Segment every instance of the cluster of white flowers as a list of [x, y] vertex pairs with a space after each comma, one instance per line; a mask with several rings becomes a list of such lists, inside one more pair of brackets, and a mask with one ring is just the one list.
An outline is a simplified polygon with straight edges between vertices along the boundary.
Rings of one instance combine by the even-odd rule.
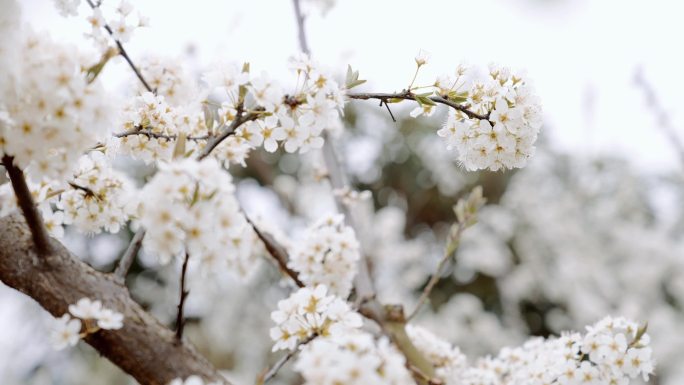
[[[86, 234], [98, 234], [103, 230], [116, 234], [134, 212], [134, 186], [126, 175], [113, 169], [110, 161], [100, 151], [91, 151], [79, 159], [76, 168], [68, 182], [44, 181], [37, 183], [29, 181], [28, 185], [34, 200], [39, 206], [46, 228], [51, 235], [57, 238], [62, 238], [64, 233], [64, 225], [74, 225], [77, 230]], [[16, 198], [9, 182], [0, 186], [0, 217], [18, 210]]]
[[85, 151], [107, 136], [113, 116], [112, 98], [104, 90], [98, 81], [89, 82], [83, 69], [89, 67], [76, 48], [53, 43], [48, 36], [27, 31], [25, 35], [9, 42], [3, 53], [11, 56], [10, 65], [4, 68], [0, 77], [0, 142], [3, 153], [14, 157], [14, 163], [21, 168], [27, 168], [31, 178], [38, 181], [44, 178], [66, 179], [77, 160]]
[[103, 229], [111, 233], [117, 233], [133, 212], [134, 206], [130, 203], [133, 201], [134, 189], [133, 185], [126, 175], [113, 169], [110, 160], [103, 154], [97, 151], [93, 151], [86, 155], [81, 157], [73, 178], [66, 189], [59, 197], [59, 201], [55, 206], [63, 212], [63, 224], [73, 224], [79, 231], [89, 234], [98, 233]]
[[293, 368], [302, 375], [307, 385], [331, 385], [342, 384], [357, 385], [375, 384], [398, 385], [413, 385], [415, 382], [406, 368], [404, 357], [385, 336], [376, 341], [373, 335], [359, 330], [352, 330], [343, 334], [326, 337], [317, 338], [303, 347]]
[[465, 369], [467, 365], [467, 360], [465, 355], [461, 352], [459, 348], [453, 346], [447, 342], [442, 340], [426, 329], [419, 326], [409, 324], [406, 327], [406, 331], [412, 342], [421, 353], [432, 363], [439, 378], [450, 378]]
[[[197, 94], [196, 81], [187, 73], [179, 60], [175, 60], [171, 58], [153, 57], [146, 57], [140, 64], [140, 71], [144, 78], [157, 95], [164, 96], [166, 102], [172, 107], [176, 107], [181, 106], [192, 100]], [[145, 91], [140, 84], [141, 92]]]
[[323, 131], [337, 129], [341, 124], [339, 119], [344, 105], [343, 89], [325, 72], [306, 56], [301, 55], [290, 62], [298, 80], [294, 92], [288, 93], [266, 75], [251, 76], [248, 64], [241, 68], [233, 63], [217, 65], [202, 77], [206, 87], [199, 95], [205, 95], [205, 100], [180, 105], [181, 101], [188, 101], [196, 93], [179, 68], [172, 67], [171, 71], [157, 62], [152, 62], [142, 71], [151, 75], [153, 87], [157, 88], [157, 95], [147, 92], [138, 97], [126, 110], [123, 127], [124, 131], [118, 141], [123, 152], [148, 162], [170, 159], [176, 140], [183, 134], [188, 140], [185, 148], [189, 151], [203, 148], [207, 143], [234, 124], [237, 119], [241, 124], [213, 150], [212, 156], [228, 164], [243, 164], [252, 149], [262, 146], [267, 152], [275, 152], [281, 144], [287, 152], [304, 152], [323, 146]]
[[305, 238], [295, 243], [290, 252], [290, 258], [288, 265], [299, 273], [300, 279], [308, 286], [325, 285], [332, 294], [345, 298], [350, 294], [352, 283], [358, 269], [357, 265], [360, 258], [359, 244], [352, 228], [345, 225], [343, 215], [325, 217], [307, 229]]
[[456, 72], [455, 78], [450, 77], [440, 78], [435, 84], [438, 94], [454, 101], [459, 101], [471, 111], [485, 118], [472, 117], [459, 110], [451, 109], [445, 125], [437, 134], [446, 140], [449, 149], [457, 149], [459, 161], [469, 170], [488, 169], [495, 171], [502, 169], [523, 167], [534, 152], [534, 147], [541, 124], [541, 108], [538, 97], [534, 95], [532, 87], [520, 75], [512, 73], [508, 68], [490, 66], [489, 75], [483, 79], [466, 79], [467, 70], [461, 66]]
[[124, 130], [120, 137], [113, 140], [113, 145], [118, 148], [119, 153], [126, 154], [149, 163], [162, 160], [170, 162], [179, 135], [184, 135], [194, 140], [188, 140], [185, 148], [189, 151], [194, 150], [197, 146], [193, 136], [204, 132], [206, 138], [206, 130], [199, 110], [194, 110], [190, 108], [173, 107], [166, 103], [166, 97], [147, 92], [135, 98], [133, 103], [128, 105], [124, 110], [123, 126]]
[[284, 349], [291, 350], [295, 349], [299, 343], [313, 336], [344, 335], [361, 326], [362, 322], [361, 316], [350, 308], [347, 302], [334, 295], [328, 295], [328, 289], [323, 285], [319, 285], [314, 288], [304, 287], [291, 294], [288, 298], [278, 302], [278, 310], [271, 312], [271, 318], [277, 325], [270, 330], [270, 336], [274, 342], [273, 351]]
[[[320, 148], [323, 144], [322, 131], [336, 129], [340, 124], [339, 118], [344, 104], [343, 91], [336, 81], [307, 56], [303, 54], [291, 59], [291, 67], [297, 75], [297, 83], [294, 90], [289, 93], [265, 74], [250, 79], [248, 71], [241, 70], [235, 65], [224, 65], [207, 74], [204, 79], [211, 89], [222, 89], [224, 101], [218, 111], [220, 122], [226, 125], [233, 121], [241, 104], [245, 104], [247, 110], [259, 108], [265, 118], [247, 123], [240, 127], [234, 136], [226, 140], [216, 151], [219, 156], [236, 163], [242, 163], [244, 158], [251, 148], [263, 145], [265, 151], [274, 152], [281, 143], [288, 153], [296, 152], [305, 153], [311, 149]], [[241, 92], [247, 95], [241, 96]]]
[[184, 380], [180, 378], [177, 378], [168, 383], [168, 385], [222, 385], [222, 382], [206, 382], [200, 377], [195, 375], [191, 375]]
[[[129, 41], [134, 31], [139, 27], [146, 27], [149, 23], [147, 17], [138, 14], [136, 19], [133, 15], [134, 8], [131, 2], [122, 0], [115, 3], [107, 1], [106, 2], [96, 1], [92, 2], [95, 6], [87, 20], [91, 27], [91, 31], [87, 36], [93, 39], [98, 46], [105, 50], [112, 46], [111, 38], [109, 36], [109, 32], [104, 29], [107, 24], [110, 27], [113, 38], [121, 42], [125, 42]], [[78, 16], [78, 9], [81, 4], [81, 0], [54, 0], [54, 5], [63, 17]]]
[[55, 349], [60, 350], [70, 346], [74, 346], [81, 339], [100, 330], [114, 330], [122, 328], [124, 318], [122, 314], [107, 308], [103, 307], [101, 302], [97, 300], [93, 301], [88, 298], [82, 298], [75, 304], [69, 305], [68, 309], [70, 314], [65, 314], [56, 320], [53, 326], [51, 334], [51, 341]]
[[240, 210], [234, 191], [231, 175], [221, 168], [216, 160], [210, 158], [199, 162], [191, 159], [159, 164], [159, 171], [142, 190], [140, 195], [139, 220], [147, 232], [143, 245], [145, 249], [166, 263], [176, 256], [187, 253], [205, 269], [228, 268], [239, 274], [250, 271], [256, 265], [252, 259], [254, 240], [253, 232]]
[[540, 337], [531, 339], [520, 347], [502, 349], [496, 357], [487, 357], [480, 359], [473, 367], [467, 367], [465, 357], [455, 348], [423, 329], [409, 326], [407, 331], [415, 345], [435, 366], [438, 376], [450, 384], [478, 385], [482, 384], [501, 385], [546, 385], [551, 384], [574, 385], [627, 385], [631, 380], [641, 376], [645, 382], [653, 371], [655, 363], [649, 346], [650, 339], [644, 328], [639, 328], [637, 324], [623, 318], [606, 318], [587, 328], [587, 333], [564, 333], [561, 337], [545, 339]]

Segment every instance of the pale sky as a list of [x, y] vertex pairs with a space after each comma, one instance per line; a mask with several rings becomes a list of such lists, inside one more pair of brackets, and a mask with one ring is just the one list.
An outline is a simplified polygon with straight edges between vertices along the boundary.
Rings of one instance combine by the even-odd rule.
[[[422, 48], [432, 53], [431, 62], [421, 77], [427, 82], [439, 74], [452, 72], [459, 62], [483, 66], [493, 62], [526, 71], [542, 99], [547, 126], [543, 134], [557, 146], [586, 154], [617, 152], [628, 157], [640, 168], [671, 168], [679, 166], [673, 149], [656, 126], [654, 114], [645, 108], [643, 94], [634, 86], [633, 75], [640, 66], [659, 94], [663, 105], [672, 113], [680, 138], [684, 139], [684, 114], [678, 104], [684, 85], [684, 56], [679, 52], [684, 29], [681, 19], [684, 9], [681, 2], [661, 0], [638, 1], [622, 0], [422, 0], [339, 0], [325, 16], [311, 6], [307, 29], [311, 48], [318, 61], [341, 72], [350, 64], [369, 82], [362, 87], [369, 91], [394, 91], [406, 86], [414, 68], [413, 56]], [[184, 54], [190, 46], [194, 46], [199, 66], [209, 64], [219, 59], [252, 62], [252, 69], [268, 71], [275, 78], [288, 76], [286, 58], [298, 50], [292, 3], [288, 0], [218, 1], [201, 0], [133, 0], [135, 8], [151, 19], [151, 28], [137, 31], [127, 46], [134, 58], [149, 54], [167, 55], [173, 58]], [[79, 32], [86, 30], [85, 22], [79, 18], [62, 19], [55, 11], [50, 0], [26, 0], [24, 19], [29, 18], [35, 27], [70, 41], [85, 43]], [[120, 77], [127, 69], [120, 62], [117, 67], [107, 68], [110, 78]]]

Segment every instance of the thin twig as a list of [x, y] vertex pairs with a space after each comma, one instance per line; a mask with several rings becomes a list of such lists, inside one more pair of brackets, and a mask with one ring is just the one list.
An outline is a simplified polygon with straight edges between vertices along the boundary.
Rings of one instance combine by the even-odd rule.
[[35, 245], [38, 255], [45, 256], [51, 253], [52, 249], [49, 236], [41, 215], [38, 210], [26, 181], [23, 171], [13, 163], [14, 158], [8, 155], [4, 155], [1, 160], [6, 169], [17, 199], [17, 203], [21, 210], [28, 226], [31, 232], [33, 241]]
[[391, 110], [387, 101], [385, 100], [381, 100], [380, 103], [381, 107], [384, 104], [388, 112], [389, 113], [392, 120], [392, 121], [396, 123], [396, 120]]
[[300, 48], [302, 51], [308, 55], [310, 54], [310, 50], [308, 44], [305, 28], [305, 18], [301, 9], [300, 0], [293, 0], [295, 15], [298, 28], [298, 36]]
[[115, 277], [123, 283], [127, 274], [133, 262], [141, 247], [143, 239], [145, 235], [145, 229], [140, 228], [134, 235], [121, 259], [120, 260], [114, 272]]
[[299, 352], [300, 347], [307, 344], [317, 337], [317, 334], [313, 334], [304, 340], [299, 342], [292, 351], [289, 352], [275, 363], [273, 367], [264, 374], [263, 379], [259, 384], [264, 384], [270, 380], [275, 377], [279, 370], [293, 357]]
[[183, 316], [185, 300], [190, 292], [185, 290], [185, 284], [187, 268], [189, 258], [189, 254], [186, 250], [184, 261], [182, 267], [180, 279], [180, 297], [178, 307], [176, 322], [176, 331], [175, 335], [178, 340], [181, 340], [183, 332], [185, 322]]
[[[366, 302], [367, 308], [378, 317], [381, 310], [381, 306], [375, 299], [375, 291], [368, 266], [367, 258], [364, 253], [358, 264], [358, 271], [354, 281], [354, 286], [357, 298], [357, 303]], [[330, 139], [325, 131], [323, 135], [324, 139], [323, 154], [328, 174], [333, 190], [337, 189], [341, 189], [348, 186], [347, 176], [341, 165], [337, 155]], [[293, 0], [294, 9], [298, 28], [298, 33], [300, 49], [307, 54], [310, 54], [304, 22], [304, 16], [301, 9], [299, 0]], [[343, 204], [340, 196], [335, 196], [334, 198], [339, 211], [344, 214], [346, 223], [355, 230], [356, 234], [360, 234], [354, 220], [352, 213], [348, 206]]]
[[[346, 94], [347, 98], [360, 100], [377, 99], [387, 103], [393, 99], [412, 100], [416, 100], [416, 95], [409, 91], [404, 91], [397, 93], [350, 93]], [[442, 104], [446, 105], [466, 114], [469, 118], [483, 120], [488, 120], [490, 115], [489, 113], [485, 114], [479, 114], [470, 110], [468, 106], [461, 105], [453, 102], [441, 96], [432, 96], [428, 98], [436, 103]]]
[[253, 111], [255, 112], [244, 113], [242, 105], [238, 105], [236, 118], [217, 136], [211, 138], [207, 144], [200, 153], [197, 159], [201, 160], [205, 158], [225, 139], [235, 134], [238, 127], [247, 122], [255, 120], [261, 116], [260, 112], [263, 112], [263, 108], [258, 108]]
[[292, 269], [288, 266], [289, 257], [286, 250], [269, 234], [261, 230], [245, 215], [245, 217], [266, 248], [268, 252], [275, 260], [281, 270], [293, 280], [298, 287], [304, 287], [305, 285], [300, 279], [297, 272]]
[[[119, 51], [119, 53], [126, 61], [147, 91], [157, 94], [156, 93], [144, 78], [133, 62], [120, 41], [114, 38], [114, 34], [112, 29], [107, 23], [104, 26], [105, 29], [113, 39]], [[87, 2], [92, 9], [98, 8], [100, 4], [98, 2], [97, 6], [92, 0], [87, 0]]]
[[645, 78], [643, 74], [643, 70], [639, 69], [635, 74], [634, 80], [637, 85], [641, 87], [645, 96], [647, 105], [654, 111], [659, 126], [661, 130], [667, 137], [680, 159], [681, 164], [684, 165], [684, 144], [677, 134], [677, 130], [673, 126], [670, 116], [660, 102], [653, 87]]
[[[407, 322], [409, 321], [417, 315], [423, 305], [429, 297], [432, 291], [441, 278], [444, 269], [448, 261], [452, 258], [456, 250], [455, 248], [449, 252], [445, 252], [438, 265], [435, 273], [431, 277], [424, 289], [413, 312], [406, 318]], [[454, 236], [454, 239], [457, 243], [466, 227], [465, 223], [459, 223], [458, 228]]]
[[78, 184], [74, 182], [68, 182], [69, 186], [77, 190], [83, 191], [84, 192], [86, 197], [92, 197], [99, 201], [102, 198], [91, 189], [87, 187]]
[[[160, 139], [175, 140], [178, 138], [178, 135], [173, 134], [171, 135], [156, 133], [148, 129], [139, 129], [118, 133], [114, 133], [113, 136], [120, 138], [131, 136], [139, 135], [146, 136], [150, 138]], [[197, 141], [203, 141], [208, 140], [213, 136], [207, 135], [203, 135], [201, 136], [190, 136], [186, 137], [186, 140]]]

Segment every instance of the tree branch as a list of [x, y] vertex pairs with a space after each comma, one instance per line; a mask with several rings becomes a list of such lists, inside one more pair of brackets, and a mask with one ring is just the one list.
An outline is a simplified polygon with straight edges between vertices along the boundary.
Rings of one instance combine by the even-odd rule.
[[299, 342], [295, 347], [295, 348], [279, 359], [274, 366], [265, 373], [257, 382], [260, 385], [262, 385], [270, 380], [275, 377], [278, 372], [287, 362], [299, 352], [300, 347], [309, 343], [319, 335], [313, 334], [304, 340]]
[[[117, 46], [120, 55], [125, 59], [128, 64], [145, 88], [148, 91], [156, 94], [156, 90], [152, 89], [152, 88], [144, 78], [141, 73], [138, 69], [134, 64], [132, 60], [119, 40], [114, 38], [114, 34], [112, 29], [107, 23], [104, 26], [105, 29], [112, 38]], [[99, 2], [97, 5], [92, 2], [92, 0], [87, 0], [87, 2], [92, 9], [98, 8], [100, 6]]]
[[260, 112], [262, 112], [264, 108], [258, 108], [253, 111], [246, 114], [243, 112], [243, 108], [240, 104], [237, 109], [237, 113], [235, 119], [217, 136], [211, 139], [200, 153], [197, 159], [201, 160], [205, 158], [224, 140], [230, 136], [234, 135], [238, 127], [247, 122], [255, 120], [261, 116]]
[[8, 155], [3, 155], [2, 162], [6, 169], [17, 199], [17, 203], [21, 210], [31, 232], [32, 238], [38, 255], [42, 257], [46, 256], [52, 251], [48, 234], [41, 216], [33, 200], [33, 198], [26, 181], [23, 171], [13, 163], [14, 158]]
[[[456, 250], [455, 248], [446, 251], [439, 262], [435, 272], [431, 277], [424, 289], [413, 312], [406, 318], [407, 322], [414, 318], [418, 313], [423, 305], [429, 297], [432, 291], [441, 278], [444, 269], [447, 263], [453, 256]], [[466, 227], [464, 223], [459, 223], [458, 228], [454, 237], [455, 242], [459, 242], [463, 232]]]
[[142, 245], [143, 240], [145, 235], [145, 230], [141, 228], [136, 232], [131, 241], [124, 254], [120, 260], [115, 271], [114, 270], [114, 275], [121, 283], [125, 282], [125, 278], [130, 268]]
[[297, 286], [301, 288], [305, 286], [303, 282], [300, 279], [297, 272], [292, 269], [288, 266], [289, 257], [286, 250], [269, 234], [261, 230], [245, 215], [245, 217], [257, 235], [263, 243], [268, 253], [271, 255], [278, 265], [281, 271], [290, 277], [294, 281]]
[[[393, 99], [412, 100], [416, 100], [414, 94], [409, 91], [403, 91], [398, 93], [349, 93], [345, 95], [351, 99], [365, 100], [372, 99], [377, 99], [386, 104]], [[428, 98], [436, 103], [442, 104], [446, 105], [466, 114], [469, 118], [483, 120], [488, 120], [490, 114], [479, 114], [469, 110], [469, 107], [455, 103], [441, 96], [432, 96]]]
[[638, 69], [634, 76], [634, 80], [637, 86], [641, 88], [645, 97], [647, 106], [651, 107], [656, 117], [659, 126], [662, 132], [666, 135], [677, 154], [680, 159], [681, 165], [684, 165], [684, 144], [678, 136], [677, 133], [677, 129], [673, 125], [670, 117], [666, 110], [659, 101], [655, 91], [650, 83], [646, 79], [643, 73], [643, 69]]
[[[340, 163], [337, 155], [329, 137], [326, 132], [323, 133], [324, 141], [323, 152], [325, 164], [328, 172], [329, 179], [333, 189], [341, 189], [348, 186], [347, 177]], [[375, 297], [375, 293], [369, 271], [367, 261], [364, 254], [358, 264], [358, 271], [354, 284], [357, 296], [360, 301], [366, 301]], [[298, 28], [298, 33], [300, 48], [305, 54], [310, 54], [306, 36], [306, 32], [304, 24], [304, 16], [302, 12], [299, 0], [293, 0], [294, 10]], [[356, 234], [359, 234], [351, 211], [347, 206], [343, 204], [340, 196], [335, 196], [334, 198], [339, 211], [344, 214], [346, 223], [355, 230]], [[369, 306], [374, 307], [376, 311], [379, 310], [377, 304], [369, 304]]]
[[311, 53], [309, 48], [304, 24], [305, 20], [303, 13], [301, 9], [300, 0], [293, 0], [295, 14], [298, 30], [298, 36], [300, 48], [302, 51], [308, 55]]
[[206, 359], [199, 354], [193, 346], [175, 339], [174, 333], [145, 311], [131, 298], [127, 289], [116, 280], [114, 276], [96, 271], [73, 255], [56, 240], [50, 240], [53, 252], [44, 258], [36, 258], [29, 229], [20, 216], [12, 215], [0, 219], [0, 281], [28, 295], [54, 316], [58, 317], [66, 313], [69, 305], [84, 297], [101, 300], [103, 305], [124, 315], [124, 328], [117, 330], [102, 330], [85, 338], [86, 342], [143, 385], [166, 385], [174, 378], [185, 378], [194, 374], [207, 380], [228, 383]]
[[183, 332], [185, 322], [183, 317], [185, 301], [189, 293], [185, 288], [185, 284], [188, 262], [189, 258], [189, 254], [186, 250], [184, 261], [182, 267], [180, 278], [180, 294], [179, 303], [177, 308], [176, 329], [175, 335], [178, 340], [181, 340]]
[[[150, 138], [163, 139], [171, 140], [175, 140], [179, 137], [176, 135], [170, 135], [155, 133], [150, 130], [141, 129], [137, 130], [133, 130], [119, 133], [114, 133], [113, 136], [120, 138], [131, 136], [139, 135], [146, 136]], [[196, 141], [201, 141], [210, 139], [212, 137], [209, 135], [204, 135], [202, 136], [190, 136], [186, 137], [187, 140]]]

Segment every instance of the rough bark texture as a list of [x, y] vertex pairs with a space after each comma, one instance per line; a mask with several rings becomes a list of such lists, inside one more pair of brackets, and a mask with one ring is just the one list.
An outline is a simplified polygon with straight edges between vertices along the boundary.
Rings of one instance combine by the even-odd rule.
[[117, 282], [113, 275], [99, 272], [79, 260], [57, 241], [51, 239], [53, 252], [44, 258], [37, 255], [29, 229], [20, 215], [13, 215], [0, 219], [0, 281], [32, 298], [56, 318], [67, 312], [68, 305], [83, 297], [101, 300], [105, 306], [123, 314], [125, 318], [123, 329], [111, 331], [99, 331], [84, 339], [105, 357], [144, 385], [165, 385], [176, 377], [185, 378], [193, 374], [201, 376], [206, 380], [227, 382], [207, 360], [203, 357], [189, 343], [176, 340], [174, 333], [149, 314], [131, 298], [126, 287]]

